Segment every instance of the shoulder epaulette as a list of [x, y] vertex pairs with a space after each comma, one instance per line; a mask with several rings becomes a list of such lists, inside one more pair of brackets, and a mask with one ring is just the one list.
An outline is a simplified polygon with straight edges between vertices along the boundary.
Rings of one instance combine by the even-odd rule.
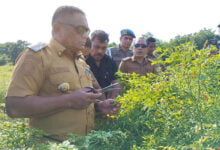
[[28, 48], [34, 51], [34, 52], [38, 52], [39, 51], [47, 46], [47, 44], [43, 43], [39, 43], [37, 44], [36, 44], [28, 46]]
[[82, 55], [79, 55], [78, 58], [84, 60], [85, 62], [86, 58], [86, 57]]

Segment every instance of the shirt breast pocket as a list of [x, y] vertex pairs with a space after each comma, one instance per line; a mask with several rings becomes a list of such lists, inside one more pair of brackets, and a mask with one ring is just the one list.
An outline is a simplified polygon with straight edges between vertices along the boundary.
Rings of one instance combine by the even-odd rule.
[[[54, 88], [54, 90], [56, 90], [60, 92], [64, 92], [64, 93], [66, 92], [75, 90], [78, 87], [75, 87], [74, 83], [75, 79], [73, 73], [70, 72], [68, 68], [64, 69], [63, 68], [61, 69], [56, 68], [55, 72], [54, 69], [51, 74], [49, 76], [49, 80], [51, 84]], [[67, 89], [64, 91], [61, 90], [62, 86], [66, 86], [62, 88]]]
[[93, 80], [92, 75], [92, 71], [88, 68], [83, 68], [82, 71], [83, 69], [81, 76], [80, 77], [80, 81], [83, 87], [88, 86], [92, 86]]

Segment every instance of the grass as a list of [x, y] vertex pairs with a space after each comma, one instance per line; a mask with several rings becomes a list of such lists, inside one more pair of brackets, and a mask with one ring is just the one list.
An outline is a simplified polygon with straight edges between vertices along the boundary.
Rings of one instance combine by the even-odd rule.
[[[0, 66], [0, 73], [1, 71], [0, 76], [0, 104], [4, 103], [5, 95], [6, 95], [6, 91], [10, 81], [12, 73], [14, 67], [12, 65], [8, 64], [9, 65]], [[3, 106], [1, 105], [0, 105], [1, 108]]]

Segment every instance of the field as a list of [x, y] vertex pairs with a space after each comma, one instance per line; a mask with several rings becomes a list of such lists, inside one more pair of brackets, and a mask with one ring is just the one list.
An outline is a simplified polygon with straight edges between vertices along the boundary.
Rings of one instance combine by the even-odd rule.
[[149, 74], [145, 77], [140, 77], [135, 74], [126, 74], [118, 73], [120, 78], [120, 82], [124, 84], [123, 94], [116, 99], [122, 105], [120, 113], [116, 116], [109, 116], [109, 118], [104, 120], [99, 120], [99, 124], [94, 131], [88, 135], [83, 137], [74, 135], [69, 140], [62, 143], [44, 143], [37, 141], [43, 136], [43, 132], [27, 128], [27, 121], [24, 119], [9, 119], [3, 112], [3, 101], [5, 93], [11, 74], [13, 66], [4, 66], [0, 67], [1, 73], [0, 91], [1, 97], [1, 123], [0, 127], [1, 131], [0, 138], [1, 142], [0, 149], [58, 149], [119, 150], [127, 150], [131, 149], [135, 150], [156, 149], [199, 149], [220, 149], [220, 59], [220, 55], [210, 55], [210, 49], [198, 50], [189, 43], [171, 49], [167, 49], [162, 52], [158, 49], [163, 60], [153, 63], [160, 63], [166, 66], [166, 71], [159, 74], [160, 75]]
[[3, 118], [5, 116], [3, 112], [4, 112], [4, 99], [6, 92], [7, 87], [10, 80], [13, 68], [13, 66], [11, 65], [6, 65], [4, 66], [0, 66], [0, 73], [1, 71], [0, 78], [0, 118]]

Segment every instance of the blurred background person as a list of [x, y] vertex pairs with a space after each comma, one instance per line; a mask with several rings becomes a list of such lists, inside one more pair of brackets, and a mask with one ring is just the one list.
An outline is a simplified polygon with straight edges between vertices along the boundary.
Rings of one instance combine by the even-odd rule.
[[148, 37], [146, 41], [147, 43], [146, 57], [150, 59], [155, 59], [156, 57], [154, 54], [154, 52], [156, 48], [156, 39], [152, 37], [149, 37], [149, 39]]
[[89, 54], [89, 50], [91, 49], [91, 41], [89, 37], [88, 37], [86, 41], [84, 49], [81, 50], [84, 57], [87, 58]]
[[122, 60], [119, 66], [119, 70], [124, 73], [132, 73], [134, 72], [142, 76], [145, 76], [147, 72], [148, 73], [156, 73], [156, 71], [153, 65], [151, 65], [151, 61], [150, 61], [145, 57], [147, 52], [147, 45], [146, 40], [142, 37], [140, 37], [134, 45], [133, 48], [133, 56], [122, 59]]
[[133, 31], [129, 29], [124, 29], [120, 31], [121, 36], [120, 37], [120, 42], [119, 47], [116, 47], [108, 49], [107, 54], [108, 55], [113, 58], [113, 59], [116, 63], [118, 67], [120, 63], [123, 58], [132, 56], [133, 54], [131, 49], [130, 51], [130, 48], [134, 38], [136, 38], [136, 37]]
[[[108, 47], [109, 38], [108, 34], [104, 31], [100, 30], [95, 30], [91, 35], [91, 48], [89, 52], [88, 58], [86, 60], [87, 63], [90, 67], [92, 71], [100, 86], [103, 88], [112, 84], [117, 83], [116, 78], [117, 80], [115, 73], [117, 72], [118, 68], [116, 64], [112, 58], [107, 55], [106, 56], [107, 45]], [[106, 93], [106, 95], [108, 98], [112, 98], [116, 97], [119, 93], [118, 90], [113, 90], [113, 91]], [[116, 86], [112, 88], [118, 88], [120, 87]]]
[[[159, 59], [155, 56], [154, 52], [156, 49], [156, 39], [152, 37], [150, 37], [146, 39], [147, 47], [146, 54], [146, 58], [151, 61], [158, 61]], [[157, 72], [165, 71], [165, 66], [161, 64], [154, 64], [156, 68]]]

